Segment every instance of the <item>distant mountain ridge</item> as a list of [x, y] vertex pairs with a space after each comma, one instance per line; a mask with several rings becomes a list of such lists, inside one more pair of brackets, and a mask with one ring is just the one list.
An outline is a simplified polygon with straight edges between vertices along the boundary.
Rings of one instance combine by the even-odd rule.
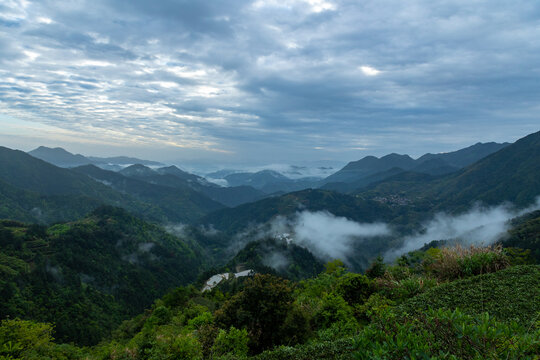
[[184, 171], [175, 166], [164, 167], [154, 170], [143, 165], [137, 164], [123, 169], [119, 173], [125, 176], [142, 181], [157, 185], [180, 189], [189, 189], [205, 195], [209, 198], [222, 204], [228, 207], [234, 207], [246, 203], [258, 200], [266, 196], [263, 192], [249, 186], [240, 186], [222, 187], [216, 184], [210, 182], [204, 178]]
[[319, 179], [317, 178], [306, 178], [292, 179], [274, 170], [264, 170], [253, 173], [233, 173], [225, 176], [224, 178], [230, 186], [251, 186], [267, 194], [271, 194], [281, 192], [286, 192], [297, 191], [313, 187], [317, 187]]
[[90, 164], [70, 169], [58, 167], [21, 151], [0, 147], [0, 198], [2, 202], [1, 214], [8, 210], [13, 211], [8, 217], [21, 220], [47, 223], [59, 221], [74, 220], [103, 204], [119, 206], [145, 218], [160, 222], [191, 222], [208, 213], [224, 207], [223, 205], [196, 191], [187, 186], [182, 189], [176, 189], [147, 183], [139, 180], [131, 179], [115, 172], [104, 170]]
[[410, 172], [404, 172], [370, 185], [365, 189], [358, 189], [352, 194], [368, 198], [373, 197], [385, 198], [398, 194], [402, 197], [424, 202], [426, 207], [430, 207], [434, 210], [451, 210], [455, 211], [464, 210], [479, 201], [488, 205], [496, 205], [506, 201], [519, 206], [530, 205], [540, 193], [540, 132], [536, 132], [518, 140], [512, 144], [505, 146], [501, 149], [458, 171], [441, 177], [425, 177], [421, 179]]
[[32, 156], [48, 162], [59, 167], [73, 167], [91, 164], [102, 167], [106, 167], [116, 165], [122, 165], [141, 164], [149, 166], [162, 166], [163, 164], [155, 161], [145, 160], [125, 156], [109, 157], [104, 158], [102, 157], [87, 157], [80, 154], [73, 154], [60, 147], [52, 148], [41, 146], [27, 153]]
[[[452, 173], [510, 145], [509, 143], [491, 143], [478, 143], [469, 147], [452, 152], [435, 154], [428, 153], [415, 160], [407, 155], [402, 155], [394, 153], [378, 158], [374, 156], [366, 156], [360, 160], [351, 162], [337, 172], [331, 175], [322, 181], [323, 188], [332, 189], [345, 192], [350, 191], [356, 184], [358, 188], [370, 184], [364, 180], [372, 177], [378, 180], [382, 180], [384, 173], [394, 169], [398, 169], [438, 176]], [[394, 171], [391, 175], [396, 175]]]

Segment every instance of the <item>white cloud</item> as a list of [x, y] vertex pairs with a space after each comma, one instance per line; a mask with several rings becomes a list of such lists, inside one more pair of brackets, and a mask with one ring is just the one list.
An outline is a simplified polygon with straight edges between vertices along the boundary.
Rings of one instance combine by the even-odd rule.
[[48, 24], [46, 25], [51, 24], [55, 22], [51, 19], [47, 17], [39, 17], [35, 20], [39, 23], [44, 24]]
[[388, 259], [393, 259], [400, 255], [420, 248], [424, 245], [434, 240], [457, 240], [466, 245], [490, 245], [504, 237], [510, 226], [509, 220], [521, 215], [540, 209], [540, 196], [533, 205], [524, 209], [517, 209], [509, 204], [505, 204], [493, 207], [484, 207], [476, 206], [464, 213], [454, 216], [444, 213], [437, 214], [430, 221], [425, 224], [422, 232], [407, 237], [403, 239], [404, 244], [401, 248], [391, 250], [384, 256]]
[[328, 212], [315, 212], [303, 211], [297, 215], [293, 223], [294, 235], [294, 241], [304, 246], [320, 257], [327, 258], [339, 258], [346, 261], [351, 254], [352, 243], [368, 238], [378, 236], [389, 235], [391, 232], [388, 226], [382, 223], [359, 223], [342, 217], [338, 217]]
[[382, 72], [372, 67], [368, 66], [364, 65], [366, 66], [360, 66], [360, 70], [367, 76], [376, 76], [380, 74]]

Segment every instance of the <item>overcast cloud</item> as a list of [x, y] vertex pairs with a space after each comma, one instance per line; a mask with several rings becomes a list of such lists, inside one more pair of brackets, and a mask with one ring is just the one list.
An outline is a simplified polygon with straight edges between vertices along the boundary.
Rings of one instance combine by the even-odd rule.
[[5, 0], [0, 3], [0, 143], [28, 150], [39, 145], [62, 145], [72, 151], [95, 155], [127, 153], [159, 160], [198, 159], [206, 161], [268, 163], [326, 159], [351, 161], [370, 154], [381, 155], [391, 152], [408, 153], [414, 156], [427, 152], [456, 150], [479, 141], [511, 141], [538, 130], [540, 83], [540, 3], [533, 1], [482, 1], [384, 0], [362, 1], [304, 0], [208, 1], [162, 0], [153, 2], [140, 0], [46, 1]]

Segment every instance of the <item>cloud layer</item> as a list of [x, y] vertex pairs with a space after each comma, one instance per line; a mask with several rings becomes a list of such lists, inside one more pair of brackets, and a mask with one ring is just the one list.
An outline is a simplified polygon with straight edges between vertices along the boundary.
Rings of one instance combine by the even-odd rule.
[[160, 148], [161, 158], [202, 157], [241, 161], [284, 161], [308, 159], [356, 159], [364, 155], [409, 151], [415, 156], [427, 151], [453, 150], [480, 140], [511, 141], [537, 129], [540, 74], [540, 5], [532, 1], [496, 2], [484, 1], [312, 0], [203, 2], [182, 0], [144, 1], [81, 0], [70, 2], [10, 0], [0, 3], [0, 122], [8, 124], [19, 137], [48, 139], [48, 143], [67, 143], [83, 136], [90, 146], [114, 144], [130, 148]]

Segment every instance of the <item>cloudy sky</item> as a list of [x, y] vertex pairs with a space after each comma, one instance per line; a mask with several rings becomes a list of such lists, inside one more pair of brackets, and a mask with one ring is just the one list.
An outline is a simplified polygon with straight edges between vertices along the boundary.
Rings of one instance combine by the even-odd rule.
[[0, 145], [27, 150], [41, 145], [59, 146], [88, 155], [134, 155], [151, 159], [227, 163], [270, 163], [334, 159], [346, 161], [394, 152], [417, 156], [423, 153], [455, 150], [480, 141], [513, 141], [540, 128], [540, 3], [536, 1], [460, 0], [447, 1], [427, 0], [254, 0], [207, 0], [91, 0], [53, 1], [1, 0], [0, 7]]

